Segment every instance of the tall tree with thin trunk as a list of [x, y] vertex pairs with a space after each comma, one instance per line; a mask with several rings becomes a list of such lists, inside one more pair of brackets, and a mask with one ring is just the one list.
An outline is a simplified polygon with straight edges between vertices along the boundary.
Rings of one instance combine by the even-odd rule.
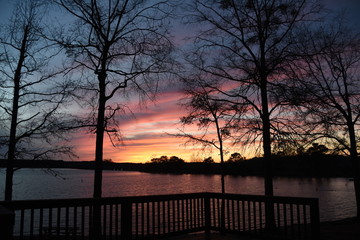
[[[113, 0], [105, 1], [61, 0], [55, 2], [73, 18], [73, 23], [58, 32], [54, 32], [58, 37], [53, 39], [65, 49], [69, 59], [73, 60], [71, 64], [73, 69], [72, 79], [77, 80], [79, 88], [86, 96], [91, 104], [96, 105], [95, 111], [90, 114], [93, 118], [93, 122], [89, 121], [84, 125], [90, 127], [96, 134], [96, 150], [95, 157], [96, 167], [94, 194], [95, 198], [101, 198], [101, 171], [102, 167], [104, 134], [118, 131], [110, 124], [117, 112], [122, 110], [123, 106], [120, 98], [126, 96], [126, 92], [137, 90], [147, 97], [151, 97], [156, 91], [162, 75], [169, 72], [171, 63], [170, 54], [173, 47], [168, 37], [167, 18], [172, 10], [167, 1], [129, 1]], [[96, 103], [92, 103], [94, 99]]]
[[313, 14], [317, 14], [320, 8], [315, 1], [301, 0], [272, 0], [268, 1], [258, 0], [237, 1], [231, 0], [208, 1], [204, 0], [194, 0], [188, 8], [187, 23], [201, 24], [201, 28], [194, 38], [196, 46], [192, 54], [189, 54], [189, 62], [196, 71], [201, 71], [209, 80], [207, 84], [219, 93], [219, 99], [239, 99], [241, 104], [247, 107], [249, 113], [239, 116], [239, 126], [247, 129], [247, 133], [253, 134], [253, 142], [262, 141], [262, 151], [265, 161], [265, 195], [273, 196], [272, 169], [272, 139], [280, 125], [284, 126], [279, 115], [284, 114], [281, 110], [283, 104], [276, 95], [276, 88], [283, 79], [285, 71], [284, 65], [293, 59], [294, 54], [291, 47], [296, 42], [295, 29], [300, 25], [312, 19]]
[[352, 161], [352, 166], [357, 207], [357, 216], [360, 217], [360, 167], [358, 155], [359, 143], [358, 133], [359, 129], [360, 107], [360, 35], [354, 32], [345, 25], [344, 19], [340, 16], [331, 24], [321, 27], [316, 31], [312, 31], [306, 30], [303, 35], [304, 36], [298, 46], [302, 53], [301, 59], [292, 66], [293, 70], [292, 81], [291, 87], [286, 95], [290, 96], [291, 101], [297, 108], [298, 115], [302, 117], [302, 123], [308, 127], [306, 133], [315, 140], [322, 140], [326, 141], [328, 146], [335, 146], [332, 150], [342, 154], [349, 155]]
[[[204, 148], [208, 147], [217, 149], [220, 157], [221, 177], [221, 193], [225, 194], [224, 156], [226, 153], [226, 145], [232, 145], [227, 140], [231, 139], [231, 134], [234, 112], [239, 113], [237, 106], [226, 101], [217, 99], [216, 95], [216, 91], [203, 85], [203, 82], [200, 77], [196, 79], [185, 80], [186, 94], [188, 98], [185, 104], [188, 114], [180, 119], [184, 127], [196, 124], [201, 132], [200, 134], [191, 134], [184, 131], [173, 136], [184, 138], [189, 142], [196, 144], [201, 144]], [[221, 227], [225, 227], [225, 199], [222, 199], [221, 204]]]
[[64, 117], [62, 111], [67, 95], [67, 85], [55, 79], [62, 71], [48, 68], [57, 53], [41, 36], [41, 18], [44, 14], [43, 4], [39, 1], [27, 0], [29, 1], [19, 1], [11, 18], [8, 25], [3, 27], [0, 39], [0, 54], [1, 58], [0, 65], [0, 77], [2, 81], [1, 88], [3, 99], [0, 105], [0, 112], [7, 131], [1, 131], [0, 136], [1, 143], [7, 146], [6, 153], [7, 162], [5, 192], [5, 200], [12, 200], [14, 167], [14, 160], [19, 159], [50, 159], [61, 154], [71, 154], [70, 148], [65, 145], [66, 139], [59, 129], [60, 124], [58, 117]]
[[[56, 41], [65, 49], [68, 56], [72, 59], [73, 79], [78, 81], [80, 88], [86, 96], [85, 97], [94, 107], [90, 114], [91, 118], [81, 126], [89, 126], [96, 135], [95, 150], [95, 172], [93, 197], [98, 200], [102, 195], [102, 172], [104, 139], [106, 133], [112, 136], [117, 135], [119, 129], [114, 126], [116, 119], [116, 114], [123, 110], [125, 95], [135, 90], [143, 96], [150, 97], [155, 93], [162, 76], [171, 70], [171, 63], [170, 54], [173, 47], [168, 37], [167, 21], [172, 9], [169, 1], [125, 0], [109, 0], [105, 1], [87, 0], [54, 0], [74, 21], [60, 32], [56, 32]], [[99, 222], [95, 223], [94, 239], [102, 234]], [[100, 216], [94, 216], [94, 221], [99, 221]]]
[[181, 123], [184, 127], [196, 125], [199, 131], [196, 134], [188, 133], [184, 130], [177, 134], [171, 134], [174, 136], [186, 139], [188, 143], [199, 144], [206, 148], [213, 148], [218, 149], [222, 171], [221, 178], [221, 192], [225, 194], [224, 165], [224, 156], [226, 153], [226, 145], [232, 145], [228, 141], [231, 137], [231, 131], [233, 127], [233, 118], [234, 112], [238, 112], [235, 106], [228, 102], [217, 99], [217, 98], [212, 89], [208, 89], [202, 85], [202, 81], [198, 79], [199, 80], [192, 79], [191, 83], [185, 83], [186, 88], [185, 93], [187, 97], [185, 100], [184, 106], [187, 111], [187, 115], [181, 118]]

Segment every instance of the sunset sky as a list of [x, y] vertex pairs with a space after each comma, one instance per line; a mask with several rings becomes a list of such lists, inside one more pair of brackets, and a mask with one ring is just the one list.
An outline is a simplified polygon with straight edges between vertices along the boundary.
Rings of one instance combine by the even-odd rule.
[[[116, 162], [144, 162], [148, 161], [152, 158], [164, 155], [171, 156], [175, 155], [189, 161], [195, 157], [203, 158], [209, 156], [210, 152], [202, 153], [201, 146], [193, 146], [189, 145], [185, 147], [183, 139], [175, 138], [168, 135], [165, 133], [176, 133], [178, 128], [180, 128], [179, 122], [179, 118], [184, 115], [184, 111], [179, 104], [179, 100], [183, 97], [180, 89], [172, 87], [158, 94], [157, 99], [154, 103], [149, 102], [146, 107], [140, 107], [136, 101], [130, 103], [134, 118], [128, 116], [121, 119], [121, 130], [124, 142], [117, 147], [113, 147], [107, 138], [104, 149], [104, 158], [111, 159]], [[84, 132], [74, 135], [74, 140], [72, 144], [76, 146], [76, 153], [80, 158], [75, 160], [87, 161], [94, 160], [95, 136]], [[360, 22], [360, 0], [325, 0], [327, 6], [333, 8], [346, 8], [349, 12], [349, 17], [356, 27]], [[11, 11], [9, 6], [12, 1], [4, 0], [0, 0], [0, 19], [3, 23], [10, 15]], [[253, 157], [252, 153], [248, 152], [243, 152], [240, 148], [238, 151], [247, 157]], [[214, 159], [218, 162], [218, 155], [214, 149], [213, 155]], [[234, 149], [231, 153], [237, 149]]]

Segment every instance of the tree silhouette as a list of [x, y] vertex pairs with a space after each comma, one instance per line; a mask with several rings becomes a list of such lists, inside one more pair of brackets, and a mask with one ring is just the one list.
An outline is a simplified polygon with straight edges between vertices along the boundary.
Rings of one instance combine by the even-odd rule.
[[203, 163], [212, 164], [210, 163], [215, 163], [214, 159], [211, 157], [206, 157], [208, 158], [204, 158]]
[[[187, 88], [186, 93], [188, 98], [184, 104], [189, 114], [181, 118], [181, 122], [184, 128], [185, 126], [196, 124], [201, 132], [200, 134], [194, 134], [186, 133], [185, 130], [180, 130], [181, 132], [177, 134], [171, 134], [174, 136], [186, 139], [188, 143], [200, 144], [205, 148], [209, 147], [217, 149], [219, 152], [221, 167], [223, 168], [225, 148], [224, 144], [227, 139], [231, 138], [232, 116], [234, 110], [232, 105], [220, 100], [215, 97], [211, 91], [202, 85], [202, 81], [192, 81], [191, 84], [186, 83]], [[221, 179], [222, 193], [225, 193], [225, 189], [224, 174], [222, 174]], [[213, 135], [217, 136], [214, 139]]]
[[[195, 37], [196, 48], [189, 54], [188, 61], [195, 70], [206, 76], [207, 85], [217, 91], [220, 99], [233, 99], [232, 102], [242, 105], [241, 109], [247, 109], [247, 114], [241, 114], [238, 118], [239, 131], [245, 132], [240, 136], [246, 136], [248, 140], [240, 141], [253, 143], [262, 142], [262, 151], [264, 158], [265, 179], [264, 183], [265, 195], [273, 196], [272, 167], [272, 145], [275, 135], [291, 126], [288, 122], [286, 107], [277, 94], [287, 71], [286, 65], [293, 60], [297, 54], [293, 47], [297, 40], [296, 35], [298, 27], [311, 22], [313, 16], [319, 12], [320, 7], [316, 1], [296, 0], [265, 1], [259, 0], [240, 1], [228, 0], [217, 1], [195, 0], [188, 8], [190, 12], [186, 18], [189, 23], [201, 24], [201, 28]], [[269, 204], [266, 209], [267, 222], [269, 226], [273, 221], [273, 209]]]
[[[337, 16], [334, 22], [326, 26], [322, 26], [315, 32], [305, 31], [302, 40], [297, 47], [301, 50], [304, 57], [293, 66], [293, 83], [291, 88], [288, 93], [291, 100], [297, 108], [299, 114], [302, 118], [302, 122], [307, 128], [307, 135], [312, 136], [314, 140], [321, 139], [325, 139], [329, 146], [334, 144], [335, 148], [331, 150], [337, 152], [349, 155], [352, 160], [352, 166], [356, 196], [357, 206], [357, 216], [360, 217], [360, 174], [358, 154], [358, 137], [357, 137], [360, 112], [359, 101], [360, 103], [360, 40], [359, 35], [346, 27], [343, 17]], [[323, 145], [313, 145], [313, 150], [319, 151], [319, 147]]]
[[240, 153], [236, 152], [234, 154], [233, 152], [227, 161], [228, 162], [240, 162], [245, 160], [245, 159]]
[[0, 66], [1, 89], [3, 96], [0, 106], [0, 113], [4, 127], [8, 132], [0, 132], [1, 143], [7, 146], [7, 162], [5, 192], [5, 200], [12, 200], [12, 193], [14, 169], [13, 162], [17, 159], [50, 159], [63, 154], [72, 155], [70, 147], [65, 145], [67, 138], [61, 130], [61, 120], [65, 119], [64, 109], [69, 88], [68, 84], [56, 78], [62, 71], [49, 68], [57, 54], [57, 49], [55, 49], [41, 37], [43, 28], [41, 21], [44, 16], [45, 6], [38, 1], [32, 0], [18, 2], [7, 28], [3, 28], [0, 38], [1, 47], [0, 52]]
[[[70, 26], [52, 33], [58, 37], [53, 39], [65, 49], [68, 57], [73, 60], [71, 64], [76, 72], [72, 77], [78, 80], [79, 89], [85, 94], [85, 98], [93, 107], [86, 122], [79, 127], [90, 127], [92, 132], [96, 133], [96, 150], [95, 157], [96, 167], [94, 197], [101, 198], [101, 167], [103, 159], [103, 150], [104, 132], [115, 137], [119, 135], [115, 115], [124, 110], [124, 104], [119, 103], [115, 96], [124, 97], [134, 89], [146, 97], [151, 97], [156, 91], [162, 73], [168, 72], [170, 64], [169, 56], [172, 50], [172, 45], [167, 36], [167, 29], [165, 23], [170, 11], [170, 6], [165, 2], [137, 1], [126, 1], [114, 0], [105, 2], [95, 1], [74, 1], [63, 0], [55, 2], [71, 16], [74, 21]], [[81, 77], [77, 73], [81, 71]]]
[[[101, 198], [102, 192], [102, 173], [104, 134], [115, 137], [120, 137], [115, 116], [124, 109], [124, 105], [118, 99], [114, 99], [115, 95], [124, 97], [133, 90], [137, 90], [142, 96], [149, 97], [157, 90], [158, 82], [161, 78], [161, 74], [167, 72], [171, 69], [169, 56], [172, 50], [172, 45], [167, 36], [166, 19], [171, 11], [169, 3], [165, 1], [150, 1], [142, 0], [138, 1], [120, 0], [99, 1], [67, 0], [54, 0], [58, 5], [73, 18], [74, 22], [60, 31], [56, 32], [54, 39], [65, 49], [67, 54], [72, 60], [74, 79], [79, 79], [80, 89], [84, 91], [85, 97], [93, 106], [93, 111], [89, 114], [90, 118], [84, 123], [78, 126], [88, 126], [96, 134], [95, 157], [94, 198]], [[101, 224], [95, 222], [96, 230], [93, 237], [101, 237]], [[94, 216], [94, 221], [100, 221], [100, 216]]]
[[248, 113], [238, 117], [239, 121], [238, 126], [246, 132], [241, 136], [248, 136], [251, 143], [262, 141], [262, 150], [265, 160], [265, 195], [273, 195], [271, 156], [272, 154], [271, 148], [272, 140], [279, 129], [289, 126], [285, 121], [286, 112], [282, 110], [284, 106], [277, 95], [277, 88], [282, 81], [287, 70], [284, 66], [294, 59], [293, 44], [296, 43], [295, 30], [301, 25], [312, 20], [312, 15], [318, 13], [320, 6], [307, 0], [299, 1], [292, 0], [272, 1], [235, 1], [231, 0], [215, 1], [195, 0], [188, 8], [190, 12], [187, 19], [189, 23], [201, 24], [201, 28], [195, 39], [196, 46], [192, 54], [189, 54], [188, 60], [192, 67], [206, 76], [207, 85], [217, 91], [220, 99], [231, 99], [235, 103], [242, 104]]
[[310, 147], [306, 150], [306, 154], [313, 155], [322, 155], [326, 154], [329, 150], [325, 145], [316, 143], [313, 143], [311, 147]]

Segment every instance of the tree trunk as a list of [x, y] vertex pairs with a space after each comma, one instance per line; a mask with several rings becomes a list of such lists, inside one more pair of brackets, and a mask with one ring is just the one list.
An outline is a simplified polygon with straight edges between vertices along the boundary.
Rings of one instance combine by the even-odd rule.
[[104, 132], [104, 128], [105, 106], [105, 93], [102, 93], [102, 90], [100, 90], [99, 104], [98, 109], [98, 113], [96, 131], [96, 139], [95, 160], [95, 169], [94, 184], [94, 188], [93, 197], [96, 198], [101, 198], [102, 194], [102, 174], [103, 154], [103, 150]]
[[14, 81], [14, 86], [13, 99], [11, 121], [10, 132], [8, 153], [7, 160], [6, 178], [5, 191], [5, 201], [12, 201], [13, 183], [13, 176], [14, 172], [13, 165], [15, 157], [17, 139], [16, 138], [16, 132], [18, 119], [18, 115], [20, 92], [21, 70], [26, 57], [27, 46], [29, 30], [29, 26], [26, 24], [22, 41], [19, 58], [13, 81]]
[[213, 113], [213, 118], [214, 116], [216, 126], [217, 134], [219, 142], [219, 151], [220, 155], [221, 171], [221, 193], [224, 194], [225, 192], [225, 187], [224, 170], [224, 159], [223, 148], [223, 144], [220, 127], [217, 116]]
[[360, 167], [359, 161], [358, 154], [357, 150], [356, 137], [354, 126], [355, 125], [351, 122], [348, 126], [349, 130], [350, 146], [350, 156], [352, 164], [354, 182], [354, 186], [356, 202], [357, 212], [356, 210], [357, 215], [356, 215], [359, 220], [360, 218], [360, 172], [359, 165]]
[[[264, 48], [262, 47], [261, 51], [260, 86], [261, 95], [262, 113], [261, 117], [263, 126], [263, 137], [264, 171], [264, 180], [265, 196], [268, 197], [265, 203], [265, 205], [266, 231], [272, 232], [275, 228], [274, 207], [272, 199], [273, 193], [273, 186], [272, 165], [271, 142], [271, 131], [270, 116], [268, 102], [267, 76], [266, 71], [265, 57]], [[263, 44], [261, 46], [266, 46]]]
[[101, 218], [101, 207], [100, 200], [102, 196], [102, 178], [103, 156], [103, 151], [104, 133], [105, 129], [104, 124], [105, 119], [106, 93], [106, 72], [104, 71], [99, 73], [98, 77], [99, 85], [99, 101], [97, 122], [96, 129], [96, 138], [95, 161], [94, 189], [93, 196], [94, 200], [95, 199], [94, 203], [93, 214], [92, 239], [94, 240], [101, 239], [102, 234], [101, 231], [102, 227]]
[[273, 196], [273, 186], [272, 165], [271, 144], [270, 121], [270, 119], [268, 107], [268, 103], [267, 92], [266, 81], [264, 80], [261, 87], [262, 112], [263, 136], [264, 169], [265, 177], [264, 175], [265, 181], [265, 195], [269, 196]]
[[221, 228], [221, 232], [224, 233], [225, 227], [225, 200], [224, 196], [225, 192], [225, 186], [224, 167], [224, 159], [223, 148], [223, 144], [220, 127], [217, 116], [214, 113], [213, 115], [215, 121], [219, 143], [220, 162], [221, 164], [221, 192], [223, 195], [223, 197], [221, 201], [221, 222], [220, 220]]

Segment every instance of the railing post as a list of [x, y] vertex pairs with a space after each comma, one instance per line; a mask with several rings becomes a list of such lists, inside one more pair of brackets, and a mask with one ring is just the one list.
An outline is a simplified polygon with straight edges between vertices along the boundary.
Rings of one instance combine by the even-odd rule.
[[125, 202], [121, 204], [121, 235], [122, 239], [132, 239], [132, 203], [130, 202]]
[[204, 199], [204, 204], [205, 226], [205, 231], [208, 235], [210, 233], [211, 223], [211, 215], [210, 200], [210, 196], [207, 194], [205, 194]]
[[13, 235], [13, 230], [15, 218], [15, 213], [12, 211], [0, 205], [0, 233], [1, 239], [7, 240], [11, 240]]
[[101, 199], [96, 198], [92, 199], [94, 200], [92, 206], [92, 218], [90, 224], [90, 239], [93, 240], [101, 239], [102, 235], [102, 227], [104, 223], [102, 223], [101, 216], [102, 218], [101, 209]]
[[275, 229], [276, 228], [275, 221], [274, 202], [273, 196], [265, 196], [265, 224], [266, 232], [271, 234]]
[[316, 239], [320, 239], [320, 226], [319, 207], [319, 203], [318, 199], [314, 199], [314, 200], [310, 205], [310, 209], [311, 227], [311, 239], [316, 240]]

